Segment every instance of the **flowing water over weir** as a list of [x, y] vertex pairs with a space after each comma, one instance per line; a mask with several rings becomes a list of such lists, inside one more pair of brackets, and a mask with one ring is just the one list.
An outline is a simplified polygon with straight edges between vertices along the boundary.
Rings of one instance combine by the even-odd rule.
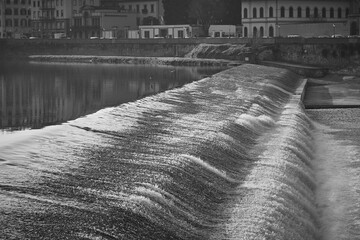
[[[1, 237], [5, 239], [307, 239], [317, 239], [318, 226], [314, 200], [314, 179], [311, 167], [312, 150], [311, 124], [298, 101], [294, 97], [294, 91], [300, 83], [299, 77], [285, 70], [259, 66], [243, 65], [191, 84], [134, 102], [107, 109], [63, 124], [29, 132], [18, 132], [0, 146], [0, 215]], [[20, 141], [15, 135], [21, 135]]]

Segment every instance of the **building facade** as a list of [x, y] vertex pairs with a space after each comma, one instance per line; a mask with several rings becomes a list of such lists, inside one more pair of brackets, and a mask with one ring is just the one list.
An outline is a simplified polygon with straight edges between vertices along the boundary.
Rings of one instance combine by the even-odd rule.
[[284, 37], [290, 35], [298, 35], [306, 37], [314, 37], [324, 35], [330, 35], [337, 34], [348, 35], [350, 27], [349, 18], [351, 15], [351, 0], [345, 0], [341, 1], [335, 0], [320, 0], [316, 1], [306, 0], [242, 0], [242, 12], [243, 34], [244, 37]]
[[0, 37], [5, 38], [21, 38], [30, 35], [31, 29], [30, 22], [31, 24], [31, 9], [30, 11], [31, 4], [31, 0], [0, 0]]
[[[72, 16], [72, 7], [73, 1], [67, 0], [32, 0], [31, 8], [32, 16], [31, 14], [32, 22], [31, 24], [32, 28], [32, 35], [41, 38], [52, 38], [56, 34], [60, 34], [69, 35], [70, 29], [70, 23]], [[84, 2], [86, 1], [80, 0], [78, 2]]]

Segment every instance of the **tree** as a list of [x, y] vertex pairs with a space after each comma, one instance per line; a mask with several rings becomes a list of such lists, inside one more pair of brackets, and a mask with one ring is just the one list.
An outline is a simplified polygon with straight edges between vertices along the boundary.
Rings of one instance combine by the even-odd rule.
[[164, 14], [164, 20], [166, 24], [185, 24], [189, 23], [188, 8], [189, 4], [191, 0], [163, 0], [163, 5], [165, 13]]
[[166, 24], [198, 24], [202, 25], [206, 28], [212, 24], [228, 24], [235, 25], [241, 23], [241, 0], [163, 0], [163, 2], [165, 13], [164, 17]]

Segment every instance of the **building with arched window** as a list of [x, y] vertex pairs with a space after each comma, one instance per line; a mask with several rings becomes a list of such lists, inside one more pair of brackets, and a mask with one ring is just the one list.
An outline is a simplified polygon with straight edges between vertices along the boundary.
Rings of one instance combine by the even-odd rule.
[[[348, 35], [351, 33], [359, 34], [359, 4], [360, 0], [345, 0], [341, 1], [335, 0], [320, 0], [316, 1], [308, 0], [242, 0], [242, 15], [243, 33], [247, 33], [247, 37], [284, 37], [290, 35], [300, 35], [306, 37], [316, 37], [322, 35], [331, 35], [335, 34]], [[353, 30], [350, 32], [351, 24]]]

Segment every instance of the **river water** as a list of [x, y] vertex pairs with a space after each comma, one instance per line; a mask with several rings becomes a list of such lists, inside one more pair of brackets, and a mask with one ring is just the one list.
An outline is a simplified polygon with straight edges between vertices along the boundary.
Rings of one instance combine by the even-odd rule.
[[[34, 83], [22, 88], [15, 84], [1, 94], [12, 92], [12, 105], [5, 104], [7, 116], [2, 122], [3, 130], [0, 136], [0, 238], [7, 239], [304, 239], [356, 239], [359, 228], [357, 173], [359, 144], [356, 130], [357, 112], [351, 114], [353, 121], [339, 126], [331, 111], [326, 113], [315, 110], [306, 113], [293, 94], [301, 80], [298, 76], [281, 69], [248, 65], [233, 68], [214, 75], [210, 78], [192, 82], [188, 77], [214, 74], [198, 69], [175, 70], [180, 77], [170, 83], [166, 77], [155, 87], [145, 87], [157, 77], [155, 73], [141, 73], [143, 67], [128, 72], [131, 76], [142, 76], [125, 84], [120, 79], [128, 75], [119, 70], [119, 66], [91, 65], [61, 66], [58, 71], [58, 65], [32, 66], [30, 68], [48, 69], [36, 94], [30, 93]], [[30, 81], [36, 81], [38, 75], [25, 67], [17, 74]], [[168, 77], [175, 71], [171, 66], [163, 69]], [[8, 78], [6, 71], [1, 78], [2, 90]], [[19, 88], [25, 96], [16, 103]], [[154, 88], [163, 92], [138, 99], [153, 92]], [[337, 172], [335, 161], [341, 162], [342, 170]], [[352, 139], [344, 137], [346, 132], [354, 133]], [[22, 121], [10, 120], [15, 113]], [[185, 86], [163, 91], [188, 82]], [[24, 107], [29, 102], [36, 108]], [[340, 112], [336, 115], [340, 118], [345, 114]], [[339, 157], [347, 156], [343, 162]], [[41, 98], [41, 92], [48, 94]]]

